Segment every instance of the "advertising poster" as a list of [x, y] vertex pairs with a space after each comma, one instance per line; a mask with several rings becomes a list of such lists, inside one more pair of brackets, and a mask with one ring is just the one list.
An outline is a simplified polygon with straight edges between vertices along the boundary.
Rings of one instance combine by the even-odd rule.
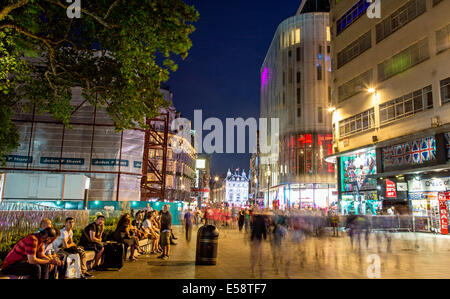
[[448, 217], [447, 204], [447, 200], [450, 199], [450, 192], [445, 192], [447, 193], [440, 193], [439, 196], [439, 200], [440, 220], [440, 228], [441, 234], [446, 235], [448, 235]]
[[376, 155], [375, 151], [367, 151], [369, 152], [358, 154], [353, 156], [341, 158], [341, 187], [343, 192], [349, 192], [365, 190], [372, 190], [376, 189], [376, 178], [370, 178], [367, 176], [376, 174]]

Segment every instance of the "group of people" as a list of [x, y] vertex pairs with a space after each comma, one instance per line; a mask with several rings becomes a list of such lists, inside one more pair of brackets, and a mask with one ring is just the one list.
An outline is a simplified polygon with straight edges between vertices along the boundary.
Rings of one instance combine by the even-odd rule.
[[95, 259], [89, 271], [94, 271], [98, 270], [104, 250], [102, 241], [105, 216], [99, 215], [95, 221], [84, 228], [78, 246], [73, 239], [73, 230], [75, 223], [74, 217], [66, 217], [64, 227], [59, 230], [53, 226], [51, 220], [47, 218], [42, 220], [38, 231], [18, 241], [5, 258], [1, 267], [1, 272], [6, 275], [27, 276], [31, 279], [48, 279], [65, 278], [67, 266], [66, 260], [69, 255], [76, 254], [79, 258], [80, 262], [81, 278], [88, 278], [94, 276], [88, 272], [85, 250], [91, 250], [95, 251]]
[[177, 239], [174, 235], [172, 229], [172, 215], [169, 210], [169, 205], [166, 204], [161, 211], [155, 210], [149, 207], [146, 209], [140, 210], [135, 213], [132, 209], [131, 214], [126, 214], [122, 215], [118, 222], [117, 227], [114, 233], [114, 240], [118, 242], [123, 243], [130, 247], [130, 260], [134, 261], [136, 260], [135, 251], [142, 254], [143, 252], [139, 247], [139, 240], [148, 239], [152, 240], [151, 254], [161, 254], [157, 257], [164, 260], [168, 259], [170, 254], [170, 245], [175, 245], [177, 244], [173, 241]]
[[[54, 227], [51, 220], [47, 218], [42, 220], [38, 231], [29, 235], [17, 242], [6, 256], [0, 269], [4, 275], [27, 276], [31, 279], [62, 279], [66, 278], [68, 264], [67, 260], [68, 256], [74, 256], [78, 259], [80, 278], [86, 279], [94, 276], [90, 272], [101, 270], [104, 254], [104, 243], [108, 236], [104, 236], [104, 222], [106, 218], [102, 215], [98, 215], [95, 220], [83, 229], [78, 245], [74, 241], [74, 235], [75, 219], [71, 217], [65, 219], [64, 225], [60, 230]], [[136, 261], [136, 252], [143, 254], [139, 246], [139, 241], [145, 239], [153, 240], [151, 254], [160, 254], [157, 258], [168, 259], [170, 252], [170, 245], [175, 245], [172, 229], [172, 217], [168, 205], [164, 205], [162, 211], [150, 210], [139, 211], [133, 218], [130, 213], [126, 213], [121, 216], [114, 231], [110, 237], [114, 241], [121, 243], [130, 248], [130, 261]], [[89, 267], [85, 251], [95, 251], [95, 256]]]

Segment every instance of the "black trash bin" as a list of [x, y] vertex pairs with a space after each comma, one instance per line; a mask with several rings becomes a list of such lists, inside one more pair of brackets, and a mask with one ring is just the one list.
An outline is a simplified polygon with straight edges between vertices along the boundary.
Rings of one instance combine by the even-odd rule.
[[217, 253], [219, 232], [214, 225], [205, 225], [200, 227], [197, 234], [196, 259], [196, 265], [216, 265], [217, 259]]

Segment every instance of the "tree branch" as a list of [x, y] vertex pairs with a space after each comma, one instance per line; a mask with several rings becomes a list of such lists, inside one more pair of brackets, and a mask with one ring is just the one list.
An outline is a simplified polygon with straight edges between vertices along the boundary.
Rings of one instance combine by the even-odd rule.
[[[91, 17], [97, 21], [97, 22], [106, 27], [110, 29], [119, 27], [118, 25], [110, 24], [109, 24], [102, 18], [82, 8], [81, 7], [81, 12]], [[43, 0], [45, 1], [52, 4], [59, 6], [65, 9], [67, 9], [68, 6], [56, 1], [52, 0]]]
[[28, 3], [29, 0], [19, 0], [18, 2], [11, 4], [3, 8], [0, 12], [0, 20], [3, 20], [9, 13], [15, 9], [16, 9], [23, 6]]
[[105, 20], [106, 20], [112, 11], [112, 10], [120, 1], [121, 0], [116, 0], [109, 8], [106, 14], [103, 18]]

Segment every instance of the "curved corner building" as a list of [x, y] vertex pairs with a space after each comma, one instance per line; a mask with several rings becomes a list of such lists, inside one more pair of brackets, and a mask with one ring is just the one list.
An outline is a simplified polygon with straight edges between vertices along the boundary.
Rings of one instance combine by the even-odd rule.
[[[327, 207], [337, 200], [334, 165], [326, 162], [323, 158], [332, 153], [332, 117], [328, 111], [330, 104], [330, 86], [331, 70], [330, 47], [329, 6], [328, 1], [303, 1], [296, 15], [285, 20], [279, 25], [261, 68], [261, 91], [260, 114], [261, 118], [279, 118], [279, 140], [266, 139], [279, 144], [278, 155], [265, 165], [267, 156], [261, 155], [260, 180], [260, 191], [265, 193], [265, 206], [273, 207], [275, 205], [283, 209], [288, 207], [317, 208]], [[267, 131], [271, 134], [270, 127]]]

